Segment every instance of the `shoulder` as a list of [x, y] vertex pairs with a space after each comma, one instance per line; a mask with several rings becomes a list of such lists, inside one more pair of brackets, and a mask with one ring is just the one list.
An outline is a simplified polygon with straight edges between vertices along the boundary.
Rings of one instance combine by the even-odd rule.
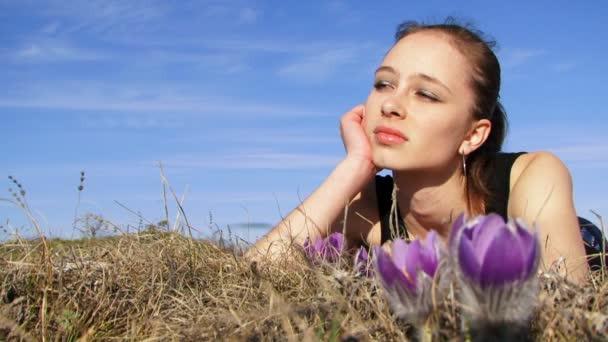
[[520, 155], [514, 162], [511, 175], [511, 188], [526, 181], [540, 181], [544, 180], [559, 181], [570, 181], [570, 174], [566, 166], [560, 158], [550, 152], [544, 151], [539, 151]]
[[542, 151], [522, 155], [518, 158], [513, 166], [511, 184], [511, 195], [509, 199], [509, 212], [515, 211], [520, 214], [532, 211], [540, 210], [552, 203], [559, 203], [558, 207], [572, 205], [572, 181], [570, 173], [565, 164], [555, 155], [549, 152]]

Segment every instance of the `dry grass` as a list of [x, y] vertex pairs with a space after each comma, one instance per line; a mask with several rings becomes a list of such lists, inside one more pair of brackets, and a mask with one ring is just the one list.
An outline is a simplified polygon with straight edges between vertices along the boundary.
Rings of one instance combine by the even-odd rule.
[[[58, 340], [65, 341], [88, 340], [238, 340], [339, 341], [402, 340], [410, 333], [407, 325], [393, 319], [382, 293], [377, 290], [375, 280], [354, 276], [346, 262], [340, 267], [311, 267], [304, 261], [274, 266], [261, 270], [245, 261], [234, 248], [221, 248], [217, 242], [192, 240], [176, 233], [153, 231], [146, 233], [73, 241], [14, 241], [0, 245], [0, 340]], [[599, 340], [608, 335], [608, 282], [598, 272], [585, 286], [576, 287], [553, 275], [542, 276], [543, 288], [533, 323], [532, 333], [535, 340]], [[459, 311], [452, 297], [439, 303], [433, 322], [435, 340], [461, 340]]]

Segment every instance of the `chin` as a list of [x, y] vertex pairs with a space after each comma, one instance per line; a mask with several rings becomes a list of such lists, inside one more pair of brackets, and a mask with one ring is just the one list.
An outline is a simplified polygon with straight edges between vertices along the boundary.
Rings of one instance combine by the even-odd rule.
[[399, 158], [393, 156], [389, 156], [384, 153], [375, 153], [372, 157], [373, 162], [378, 168], [383, 169], [394, 171], [398, 171], [407, 169], [406, 165], [403, 165], [403, 160], [400, 161], [402, 163], [396, 162]]

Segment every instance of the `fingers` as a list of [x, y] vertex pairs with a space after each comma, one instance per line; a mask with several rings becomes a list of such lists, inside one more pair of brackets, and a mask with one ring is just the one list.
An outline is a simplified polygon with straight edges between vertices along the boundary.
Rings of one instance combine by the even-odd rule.
[[363, 117], [365, 112], [365, 105], [363, 104], [359, 104], [351, 109], [347, 114], [355, 114], [360, 117]]
[[363, 123], [362, 122], [364, 118], [365, 106], [361, 104], [354, 107], [343, 115], [341, 118], [341, 125], [349, 124], [354, 122], [361, 123]]

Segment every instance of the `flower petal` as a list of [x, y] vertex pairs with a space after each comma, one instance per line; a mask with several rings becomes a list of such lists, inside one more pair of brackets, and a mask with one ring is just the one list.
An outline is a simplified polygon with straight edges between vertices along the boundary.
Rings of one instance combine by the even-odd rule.
[[342, 253], [342, 249], [344, 246], [344, 237], [342, 233], [332, 233], [326, 238], [322, 247], [321, 254], [323, 258], [329, 262], [333, 262], [337, 261], [340, 257]]
[[469, 239], [462, 237], [458, 242], [458, 263], [463, 273], [468, 277], [472, 279], [477, 282], [479, 281], [479, 275], [481, 266], [481, 262], [477, 258], [477, 256], [474, 251], [474, 247]]
[[498, 232], [490, 244], [482, 262], [480, 273], [480, 284], [482, 287], [495, 286], [500, 286], [504, 284], [521, 278], [525, 268], [524, 255], [519, 239], [515, 234], [505, 227]]
[[312, 252], [314, 257], [320, 257], [323, 249], [324, 244], [324, 240], [320, 237], [317, 237], [312, 246]]
[[527, 278], [535, 272], [534, 268], [538, 265], [537, 260], [540, 255], [540, 250], [538, 240], [538, 235], [529, 231], [525, 226], [522, 221], [517, 220], [510, 223], [515, 225], [517, 234], [520, 240], [522, 250], [524, 257], [525, 267], [523, 273], [523, 277]]
[[480, 221], [474, 229], [472, 238], [473, 238], [472, 244], [475, 248], [475, 252], [478, 256], [478, 260], [483, 260], [491, 243], [501, 229], [505, 229], [506, 225], [504, 219], [499, 215], [493, 213], [480, 218]]
[[422, 247], [420, 242], [417, 238], [409, 243], [406, 250], [405, 265], [405, 269], [403, 269], [408, 280], [415, 288], [417, 283], [417, 272], [421, 265], [421, 251]]
[[367, 250], [365, 247], [361, 246], [357, 251], [355, 255], [355, 257], [356, 263], [360, 263], [367, 264], [367, 263], [369, 260], [369, 258]]
[[322, 245], [322, 241], [323, 242], [321, 238], [317, 238], [311, 242], [311, 241], [310, 237], [307, 237], [303, 245], [305, 253], [308, 259], [313, 260], [317, 259], [319, 256], [320, 249]]
[[401, 270], [405, 269], [406, 265], [407, 251], [409, 247], [407, 242], [400, 238], [398, 238], [393, 241], [391, 248], [392, 255], [392, 259], [397, 268]]
[[363, 245], [357, 251], [354, 258], [353, 269], [357, 272], [365, 275], [369, 277], [371, 274], [371, 270], [369, 266], [369, 257], [367, 249]]
[[395, 283], [408, 285], [407, 281], [404, 274], [402, 272], [393, 262], [390, 256], [381, 248], [381, 247], [377, 246], [373, 248], [376, 256], [376, 265], [377, 273], [380, 277], [382, 281], [387, 287], [391, 287], [395, 285]]
[[449, 240], [448, 245], [449, 243], [450, 248], [454, 247], [456, 242], [455, 240], [460, 237], [457, 236], [465, 225], [466, 221], [466, 217], [465, 212], [462, 212], [457, 218], [453, 224], [450, 233]]
[[426, 237], [421, 247], [420, 254], [420, 268], [426, 273], [430, 276], [433, 277], [435, 273], [438, 266], [439, 260], [437, 241], [437, 231], [432, 230]]
[[329, 235], [328, 240], [330, 245], [336, 250], [340, 252], [342, 252], [344, 246], [345, 238], [344, 240], [344, 235], [341, 233], [337, 232]]
[[368, 257], [368, 253], [366, 248], [362, 246], [356, 251], [354, 258], [354, 268], [357, 268], [362, 265], [367, 266], [369, 260]]

